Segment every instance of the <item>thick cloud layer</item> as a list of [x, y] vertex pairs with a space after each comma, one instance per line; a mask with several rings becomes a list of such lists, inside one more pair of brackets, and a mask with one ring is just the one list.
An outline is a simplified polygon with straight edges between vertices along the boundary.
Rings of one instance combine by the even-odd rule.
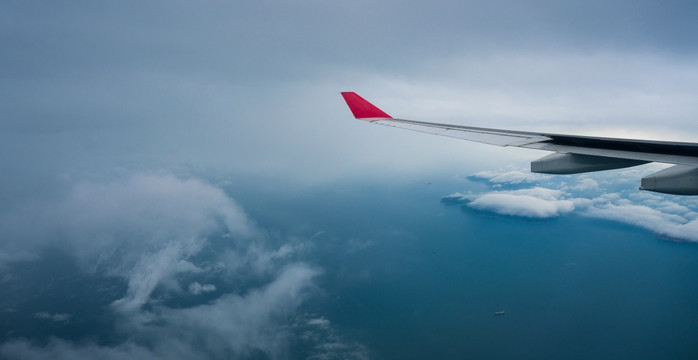
[[[0, 353], [4, 358], [19, 359], [68, 358], [166, 358], [179, 359], [245, 357], [260, 353], [280, 358], [291, 335], [287, 330], [289, 316], [314, 292], [313, 278], [320, 273], [315, 267], [289, 259], [295, 248], [286, 244], [279, 249], [269, 248], [260, 230], [256, 230], [240, 207], [221, 190], [202, 181], [165, 175], [134, 175], [117, 181], [80, 183], [59, 199], [21, 208], [3, 218], [3, 253], [17, 254], [4, 257], [38, 262], [41, 255], [22, 255], [42, 252], [46, 247], [58, 246], [81, 264], [83, 271], [99, 277], [118, 276], [127, 283], [126, 292], [113, 299], [111, 306], [120, 333], [128, 335], [129, 341], [110, 345], [74, 344], [68, 340], [54, 339], [45, 346], [36, 346], [20, 338], [0, 345]], [[211, 294], [214, 300], [183, 307], [170, 305], [167, 300], [171, 295], [186, 296], [187, 290], [194, 295]], [[72, 314], [40, 312], [35, 315], [37, 320], [66, 323], [73, 320]], [[222, 291], [212, 284], [201, 284], [189, 279], [209, 279], [225, 285]], [[241, 292], [232, 291], [225, 281], [233, 277]], [[201, 257], [202, 251], [220, 255], [212, 257]]]
[[136, 175], [123, 180], [104, 183], [79, 183], [57, 202], [27, 205], [3, 219], [4, 238], [9, 239], [4, 246], [5, 251], [35, 251], [46, 245], [57, 246], [76, 256], [87, 269], [126, 277], [130, 284], [125, 298], [116, 301], [114, 305], [125, 310], [137, 309], [148, 301], [150, 294], [158, 285], [170, 282], [177, 274], [203, 271], [188, 260], [205, 246], [208, 237], [219, 231], [228, 234], [243, 243], [254, 231], [244, 212], [221, 190], [196, 180], [181, 180], [172, 176]]

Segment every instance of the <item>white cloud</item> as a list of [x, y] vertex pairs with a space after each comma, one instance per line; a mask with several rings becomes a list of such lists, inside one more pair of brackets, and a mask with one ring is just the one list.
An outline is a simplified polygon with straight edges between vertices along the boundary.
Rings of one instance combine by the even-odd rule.
[[316, 318], [310, 319], [306, 322], [310, 325], [326, 328], [326, 327], [330, 326], [330, 321], [324, 318], [325, 317], [319, 317], [321, 318]]
[[693, 220], [683, 224], [671, 224], [674, 226], [666, 226], [658, 227], [655, 231], [661, 234], [669, 237], [673, 239], [681, 240], [685, 240], [698, 242], [698, 220]]
[[202, 285], [198, 282], [194, 282], [189, 285], [189, 291], [194, 295], [199, 295], [202, 293], [215, 291], [216, 289], [215, 285], [211, 284], [206, 284]]
[[652, 229], [656, 229], [658, 224], [679, 224], [685, 221], [683, 217], [671, 214], [667, 214], [655, 209], [645, 206], [625, 203], [617, 204], [609, 203], [601, 205], [591, 206], [584, 210], [585, 215], [628, 223]]
[[[137, 248], [148, 250], [158, 250], [173, 239], [192, 238], [216, 231], [228, 232], [239, 238], [247, 237], [254, 233], [254, 228], [242, 209], [220, 189], [196, 179], [182, 179], [169, 175], [136, 174], [124, 179], [105, 182], [83, 182], [72, 186], [61, 197], [49, 201], [29, 203], [2, 217], [2, 235], [9, 240], [2, 246], [7, 248], [18, 247], [23, 249], [35, 245], [42, 246], [52, 241], [64, 247], [68, 244], [79, 256], [89, 258], [118, 247]], [[13, 240], [21, 236], [23, 241]]]
[[[281, 325], [314, 290], [313, 278], [319, 274], [318, 270], [303, 264], [294, 264], [284, 269], [274, 280], [262, 287], [254, 288], [245, 294], [226, 294], [210, 303], [186, 308], [172, 308], [157, 305], [152, 312], [131, 312], [121, 318], [120, 329], [129, 335], [130, 342], [110, 346], [101, 346], [91, 342], [77, 344], [53, 338], [46, 346], [37, 346], [23, 340], [17, 340], [0, 344], [0, 357], [11, 359], [161, 359], [241, 358], [261, 352], [272, 358], [283, 358], [287, 349], [286, 344], [290, 336], [289, 328]], [[65, 314], [38, 313], [37, 317], [56, 321], [60, 318], [68, 319]]]
[[[120, 311], [127, 312], [137, 310], [148, 301], [150, 296], [153, 291], [161, 282], [171, 280], [174, 275], [186, 272], [195, 272], [202, 271], [197, 267], [184, 259], [197, 253], [203, 245], [203, 241], [198, 241], [192, 240], [188, 241], [185, 239], [181, 241], [169, 243], [162, 249], [153, 254], [144, 255], [136, 265], [128, 271], [129, 280], [127, 293], [125, 297], [117, 300], [111, 304]], [[178, 288], [175, 283], [173, 287]]]
[[[46, 245], [60, 243], [60, 247], [73, 254], [91, 271], [120, 276], [128, 279], [128, 291], [125, 297], [114, 302], [114, 307], [124, 311], [136, 310], [146, 303], [155, 288], [162, 285], [176, 290], [179, 286], [173, 279], [177, 274], [202, 271], [188, 260], [205, 246], [207, 237], [217, 233], [229, 235], [232, 243], [245, 244], [255, 231], [243, 210], [220, 189], [196, 179], [182, 179], [169, 175], [146, 175], [138, 174], [119, 181], [101, 182], [84, 182], [76, 185], [62, 198], [52, 203], [32, 204], [4, 218], [6, 237], [11, 240], [3, 245], [12, 248], [32, 251]], [[11, 241], [16, 238], [24, 241]]]
[[[124, 180], [107, 182], [86, 182], [75, 185], [63, 198], [21, 209], [1, 220], [6, 224], [15, 221], [7, 233], [27, 234], [31, 241], [11, 244], [17, 249], [37, 249], [60, 241], [66, 251], [73, 254], [84, 265], [82, 269], [98, 275], [118, 276], [128, 281], [126, 292], [112, 303], [118, 331], [127, 334], [131, 342], [109, 346], [100, 346], [89, 342], [79, 345], [54, 339], [45, 346], [36, 346], [22, 340], [0, 344], [0, 357], [25, 359], [98, 358], [171, 358], [175, 359], [224, 358], [257, 351], [275, 358], [280, 356], [288, 339], [288, 316], [312, 293], [313, 281], [319, 270], [293, 260], [293, 255], [304, 245], [285, 243], [270, 249], [266, 246], [263, 232], [256, 230], [240, 207], [221, 190], [199, 180], [182, 179], [167, 175], [135, 175]], [[195, 295], [218, 290], [215, 285], [188, 281], [185, 286], [179, 283], [193, 276], [217, 277], [223, 281], [234, 281], [244, 292], [222, 292], [210, 303], [181, 308], [172, 308], [159, 296], [156, 300], [152, 294], [159, 288], [164, 294], [181, 292], [183, 287]], [[71, 315], [40, 312], [34, 318], [67, 323]], [[205, 250], [213, 253], [203, 261], [196, 257]]]
[[571, 187], [572, 190], [584, 191], [585, 190], [598, 190], [598, 182], [595, 180], [591, 178], [584, 178], [579, 180], [577, 184]]
[[534, 183], [551, 178], [550, 176], [517, 170], [499, 170], [493, 171], [481, 171], [471, 176], [473, 178], [483, 179], [495, 184], [511, 184]]
[[[660, 164], [606, 172], [597, 173], [593, 179], [584, 175], [571, 176], [577, 185], [570, 186], [559, 178], [544, 179], [544, 187], [540, 187], [510, 191], [495, 191], [483, 194], [467, 194], [455, 193], [445, 198], [475, 209], [507, 215], [536, 218], [554, 217], [574, 212], [584, 216], [599, 218], [629, 224], [647, 229], [662, 237], [684, 241], [698, 241], [698, 213], [694, 209], [698, 206], [698, 202], [689, 197], [678, 197], [636, 190], [634, 187], [628, 188], [625, 184], [664, 167]], [[510, 170], [487, 171], [485, 176], [481, 176], [496, 186], [500, 184], [497, 179], [509, 177]], [[614, 186], [621, 191], [615, 192], [603, 192], [598, 185], [604, 182], [604, 188]], [[556, 186], [559, 190], [548, 188]]]
[[354, 359], [360, 360], [371, 358], [370, 353], [367, 347], [355, 341], [350, 340], [338, 333], [329, 320], [323, 317], [310, 317], [305, 322], [298, 323], [295, 327], [296, 333], [302, 342], [311, 346], [313, 350], [305, 357], [310, 360]]
[[160, 327], [153, 327], [147, 323], [136, 328], [144, 331], [168, 334], [167, 338], [178, 339], [184, 343], [191, 344], [203, 343], [205, 351], [215, 358], [221, 358], [231, 353], [236, 354], [253, 349], [261, 349], [278, 357], [283, 350], [284, 338], [288, 335], [281, 329], [269, 328], [281, 317], [296, 309], [308, 295], [308, 291], [313, 288], [312, 280], [319, 271], [302, 264], [297, 264], [283, 270], [276, 279], [262, 288], [256, 289], [244, 295], [228, 294], [221, 297], [210, 304], [184, 309], [160, 308], [158, 317], [165, 323]]
[[564, 194], [562, 191], [537, 187], [537, 188], [509, 191], [493, 192], [481, 195], [464, 195], [456, 194], [449, 196], [465, 202], [467, 206], [478, 210], [494, 212], [498, 214], [534, 218], [543, 218], [556, 217], [574, 210], [575, 206], [573, 201], [562, 198]]
[[643, 205], [630, 204], [622, 202], [619, 204], [608, 203], [602, 205], [590, 206], [580, 213], [583, 215], [616, 221], [622, 222], [644, 228], [654, 232], [659, 235], [673, 240], [694, 241], [698, 241], [698, 220], [689, 220], [684, 216], [663, 211], [659, 209]]

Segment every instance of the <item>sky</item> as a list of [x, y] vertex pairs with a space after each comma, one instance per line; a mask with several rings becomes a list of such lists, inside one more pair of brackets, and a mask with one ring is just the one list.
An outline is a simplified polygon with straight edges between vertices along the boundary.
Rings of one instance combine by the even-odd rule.
[[[430, 1], [358, 1], [239, 1], [3, 2], [0, 6], [0, 220], [0, 271], [7, 290], [2, 297], [6, 333], [0, 335], [0, 355], [10, 358], [198, 358], [276, 358], [315, 357], [371, 358], [372, 348], [324, 314], [303, 310], [329, 292], [326, 280], [341, 272], [316, 258], [338, 248], [316, 247], [336, 219], [311, 228], [302, 204], [317, 202], [316, 189], [336, 189], [327, 197], [345, 200], [380, 183], [407, 189], [417, 183], [440, 183], [438, 192], [427, 191], [439, 205], [472, 216], [498, 216], [505, 227], [520, 220], [536, 222], [563, 218], [606, 219], [662, 239], [696, 242], [696, 200], [637, 191], [640, 178], [662, 167], [655, 165], [597, 175], [569, 177], [534, 176], [526, 170], [527, 163], [546, 154], [532, 150], [501, 148], [376, 126], [353, 120], [339, 93], [354, 90], [394, 117], [497, 128], [695, 142], [698, 137], [698, 43], [697, 3], [689, 1]], [[28, 281], [32, 268], [50, 268], [53, 263], [68, 266], [65, 275], [83, 280], [91, 313], [65, 312], [38, 293], [35, 303], [22, 305], [20, 295], [37, 290]], [[351, 255], [394, 233], [376, 224], [380, 231], [364, 225], [365, 234], [341, 233], [348, 244], [339, 248]], [[21, 313], [56, 326], [35, 331]], [[275, 215], [275, 199], [296, 215]], [[91, 333], [106, 317], [110, 330]], [[74, 283], [55, 285], [81, 295]], [[370, 211], [354, 204], [357, 214]]]

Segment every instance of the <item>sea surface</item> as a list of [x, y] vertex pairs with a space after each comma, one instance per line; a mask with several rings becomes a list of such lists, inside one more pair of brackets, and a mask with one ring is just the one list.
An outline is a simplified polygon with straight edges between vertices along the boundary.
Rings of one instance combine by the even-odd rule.
[[[241, 196], [236, 197], [262, 226], [277, 226], [292, 235], [313, 236], [319, 249], [313, 261], [325, 269], [319, 285], [327, 295], [308, 305], [309, 311], [320, 313], [352, 338], [367, 345], [375, 359], [619, 359], [698, 359], [698, 258], [698, 244], [668, 241], [636, 226], [575, 215], [539, 220], [496, 215], [450, 205], [441, 199], [455, 191], [472, 190], [477, 184], [435, 179], [414, 179], [406, 181], [313, 189], [312, 193], [278, 195], [274, 210]], [[354, 248], [345, 252], [346, 242], [354, 243]]]
[[[479, 191], [481, 185], [452, 178], [417, 178], [394, 181], [367, 181], [287, 189], [277, 181], [259, 182], [234, 181], [224, 187], [262, 231], [273, 248], [290, 241], [303, 249], [293, 256], [319, 271], [314, 294], [289, 319], [303, 315], [333, 329], [322, 339], [324, 346], [354, 344], [362, 349], [361, 355], [380, 359], [698, 359], [698, 244], [668, 241], [635, 226], [572, 214], [550, 219], [533, 220], [478, 211], [445, 202], [443, 198], [456, 191]], [[55, 337], [78, 343], [88, 340], [107, 346], [128, 340], [128, 334], [119, 333], [108, 304], [124, 295], [127, 285], [123, 279], [86, 274], [70, 263], [70, 255], [50, 250], [40, 260], [18, 264], [6, 272], [0, 297], [4, 310], [0, 326], [3, 341], [26, 338], [39, 345]], [[318, 341], [292, 329], [286, 353], [289, 358], [305, 358], [317, 353]], [[190, 301], [213, 301], [221, 291], [245, 291], [212, 279], [218, 290], [203, 297], [178, 299], [161, 290], [165, 303], [175, 307], [187, 307]], [[37, 312], [70, 314], [70, 321], [47, 324]], [[215, 253], [204, 251], [199, 256]]]

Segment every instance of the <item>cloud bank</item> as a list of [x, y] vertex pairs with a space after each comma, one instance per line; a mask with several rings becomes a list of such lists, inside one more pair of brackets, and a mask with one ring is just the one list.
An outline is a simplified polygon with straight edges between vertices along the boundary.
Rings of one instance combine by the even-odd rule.
[[[625, 184], [634, 184], [643, 174], [656, 171], [657, 165], [619, 171], [596, 173], [597, 180], [585, 175], [534, 178], [523, 171], [505, 170], [481, 172], [476, 178], [486, 178], [493, 191], [476, 194], [466, 194], [456, 193], [443, 198], [445, 203], [454, 204], [478, 210], [504, 215], [535, 219], [550, 218], [573, 214], [619, 222], [647, 229], [664, 238], [680, 241], [698, 241], [698, 203], [690, 197], [684, 197], [642, 192]], [[522, 183], [521, 179], [530, 179], [532, 188], [506, 190], [506, 188], [516, 188]]]
[[[136, 174], [123, 179], [105, 182], [80, 182], [63, 196], [50, 202], [34, 203], [3, 216], [3, 251], [6, 261], [40, 261], [41, 249], [57, 245], [79, 263], [82, 270], [97, 277], [119, 277], [126, 283], [125, 291], [113, 299], [110, 308], [119, 335], [129, 340], [107, 344], [53, 338], [44, 346], [35, 344], [31, 339], [16, 339], [0, 344], [0, 357], [11, 359], [79, 359], [83, 358], [138, 359], [254, 358], [258, 357], [283, 358], [288, 344], [293, 338], [290, 328], [297, 320], [292, 316], [305, 301], [317, 291], [314, 280], [321, 272], [318, 268], [293, 259], [291, 255], [299, 248], [286, 244], [276, 248], [266, 243], [264, 232], [254, 226], [243, 210], [220, 189], [200, 180], [179, 178], [169, 175]], [[81, 320], [73, 314], [37, 312], [34, 319], [64, 324]], [[191, 297], [186, 306], [170, 300]]]

